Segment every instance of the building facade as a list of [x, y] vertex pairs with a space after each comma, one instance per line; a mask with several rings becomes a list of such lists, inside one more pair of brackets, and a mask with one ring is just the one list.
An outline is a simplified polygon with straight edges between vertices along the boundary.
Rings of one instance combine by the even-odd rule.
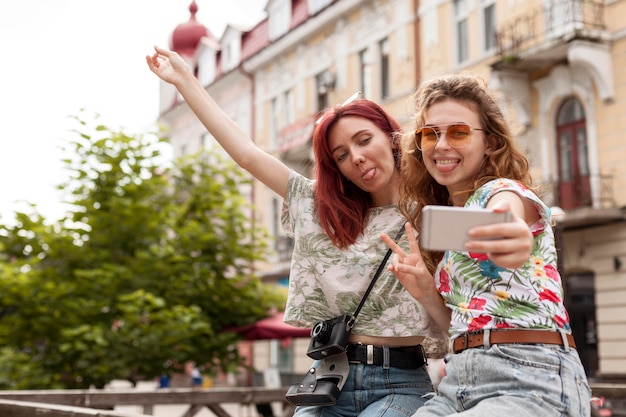
[[[270, 42], [266, 47], [241, 63], [245, 71], [253, 75], [254, 87], [255, 139], [259, 145], [282, 160], [295, 170], [311, 177], [313, 162], [311, 136], [317, 113], [325, 107], [341, 103], [358, 91], [381, 104], [395, 116], [402, 117], [405, 113], [403, 105], [415, 85], [416, 73], [415, 55], [414, 4], [409, 0], [337, 0], [333, 1], [273, 0], [267, 4]], [[291, 245], [285, 238], [279, 224], [279, 218], [282, 202], [260, 184], [256, 191], [257, 203], [267, 227], [276, 237], [276, 257], [270, 260], [276, 275], [288, 276]]]
[[626, 268], [623, 264], [626, 251], [626, 224], [624, 220], [626, 166], [621, 162], [626, 154], [626, 142], [619, 133], [624, 122], [622, 112], [626, 107], [626, 74], [622, 69], [626, 44], [626, 23], [617, 17], [626, 12], [626, 1], [568, 0], [421, 0], [418, 12], [422, 80], [448, 72], [468, 71], [482, 76], [501, 100], [517, 134], [520, 147], [529, 155], [534, 179], [545, 202], [553, 207], [560, 246], [561, 271], [565, 285], [565, 301], [571, 317], [572, 329], [586, 370], [591, 380], [625, 379], [626, 371]]
[[[190, 7], [191, 19], [174, 30], [170, 46], [184, 57], [212, 96], [222, 108], [260, 147], [273, 154], [293, 169], [309, 177], [313, 175], [313, 161], [311, 137], [317, 113], [325, 107], [340, 104], [359, 90], [368, 98], [378, 102], [401, 122], [405, 117], [405, 101], [414, 89], [418, 71], [415, 17], [417, 1], [411, 0], [269, 0], [265, 7], [267, 17], [253, 27], [248, 29], [229, 24], [219, 40], [194, 19], [197, 8], [195, 0]], [[292, 242], [284, 235], [280, 223], [282, 200], [261, 183], [255, 182], [248, 195], [257, 210], [250, 215], [255, 225], [267, 229], [274, 242], [273, 249], [256, 269], [266, 282], [286, 286], [288, 281]], [[197, 152], [214, 141], [170, 85], [161, 83], [161, 123], [166, 126], [175, 157]], [[251, 363], [256, 369], [277, 368], [285, 372], [302, 375], [308, 370], [311, 361], [306, 355], [309, 339], [295, 339], [293, 343], [284, 341], [258, 341], [248, 351], [253, 357]], [[188, 47], [195, 42], [196, 48]]]
[[[270, 0], [265, 4], [266, 18], [250, 29], [229, 25], [220, 40], [208, 33], [201, 36], [186, 57], [211, 95], [255, 142], [297, 171], [312, 177], [313, 160], [310, 136], [319, 110], [343, 102], [358, 90], [384, 107], [401, 122], [407, 121], [406, 100], [421, 80], [449, 72], [468, 71], [482, 76], [498, 96], [522, 148], [530, 158], [533, 177], [543, 200], [554, 209], [560, 252], [560, 263], [573, 330], [585, 368], [591, 380], [625, 380], [626, 374], [626, 228], [624, 209], [626, 205], [626, 141], [621, 138], [622, 110], [626, 109], [626, 72], [620, 69], [626, 60], [626, 22], [619, 17], [626, 13], [626, 0]], [[284, 285], [288, 280], [291, 243], [282, 232], [279, 219], [282, 201], [257, 181], [248, 193], [257, 210], [251, 215], [257, 225], [266, 228], [274, 240], [273, 250], [257, 269], [268, 281]], [[183, 155], [213, 140], [171, 88], [163, 85], [160, 121], [169, 127], [176, 155]], [[293, 343], [260, 342], [253, 354], [256, 368], [275, 367], [302, 373], [310, 366], [305, 354], [308, 340], [297, 340]]]
[[[360, 91], [368, 98], [378, 102], [400, 121], [405, 117], [404, 103], [414, 88], [417, 75], [415, 31], [415, 2], [408, 0], [367, 1], [357, 0], [311, 1], [270, 1], [267, 6], [269, 25], [276, 32], [270, 32], [270, 45], [243, 62], [243, 68], [254, 76], [255, 137], [259, 145], [279, 158], [293, 169], [309, 177], [314, 176], [311, 137], [318, 112], [326, 107], [342, 103]], [[260, 184], [255, 193], [267, 227], [276, 237], [274, 267], [267, 270], [268, 276], [288, 277], [292, 243], [284, 235], [279, 222], [282, 201]], [[300, 378], [309, 369], [311, 360], [306, 356], [308, 339], [296, 339], [284, 356], [291, 358], [290, 366], [278, 363], [279, 367], [288, 368]], [[257, 344], [255, 363], [273, 367], [272, 358], [281, 356], [264, 353]], [[274, 13], [279, 16], [291, 16], [290, 22], [274, 23]]]

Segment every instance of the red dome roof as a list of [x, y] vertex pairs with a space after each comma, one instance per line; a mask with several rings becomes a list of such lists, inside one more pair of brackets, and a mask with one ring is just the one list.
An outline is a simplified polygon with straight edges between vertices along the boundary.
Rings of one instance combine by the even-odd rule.
[[194, 56], [197, 47], [202, 37], [207, 37], [215, 39], [209, 30], [203, 25], [196, 21], [196, 14], [198, 10], [195, 0], [193, 0], [189, 8], [191, 15], [189, 21], [178, 25], [173, 32], [170, 39], [170, 48], [181, 55]]

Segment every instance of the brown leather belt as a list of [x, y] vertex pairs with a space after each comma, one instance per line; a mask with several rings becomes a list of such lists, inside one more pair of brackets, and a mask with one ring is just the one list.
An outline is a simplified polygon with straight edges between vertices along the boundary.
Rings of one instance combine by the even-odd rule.
[[[539, 330], [521, 329], [509, 330], [511, 329], [495, 329], [489, 331], [488, 337], [486, 331], [481, 331], [462, 334], [453, 340], [453, 352], [458, 353], [466, 349], [488, 346], [498, 344], [549, 344], [564, 345], [562, 334], [560, 332]], [[569, 347], [576, 349], [575, 341], [571, 334], [565, 334]]]

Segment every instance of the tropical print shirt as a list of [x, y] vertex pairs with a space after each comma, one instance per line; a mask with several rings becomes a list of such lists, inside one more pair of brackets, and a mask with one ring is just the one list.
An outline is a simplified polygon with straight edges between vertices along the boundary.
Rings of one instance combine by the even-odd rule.
[[[314, 182], [292, 171], [281, 219], [286, 234], [295, 240], [289, 279], [289, 290], [285, 313], [285, 322], [299, 327], [312, 327], [318, 322], [342, 315], [354, 313], [388, 249], [379, 236], [384, 232], [394, 238], [403, 228], [405, 221], [396, 206], [377, 207], [372, 209], [363, 234], [348, 248], [341, 250], [333, 244], [321, 226], [314, 205]], [[365, 335], [391, 337], [426, 336], [432, 339], [423, 344], [431, 357], [441, 357], [447, 349], [447, 335], [437, 327], [425, 310], [403, 287], [391, 272], [384, 268], [356, 320], [352, 333]]]
[[465, 208], [485, 208], [489, 199], [497, 193], [504, 191], [512, 191], [533, 202], [541, 218], [531, 228], [534, 238], [534, 242], [531, 255], [527, 263], [518, 269], [505, 269], [497, 266], [490, 261], [485, 254], [466, 252], [448, 251], [438, 266], [435, 276], [436, 284], [447, 305], [452, 311], [450, 334], [452, 339], [462, 333], [488, 329], [523, 328], [562, 330], [570, 334], [569, 318], [563, 303], [563, 292], [562, 281], [557, 268], [557, 256], [549, 209], [532, 191], [515, 181], [504, 179], [497, 179], [489, 182], [478, 189], [466, 202]]

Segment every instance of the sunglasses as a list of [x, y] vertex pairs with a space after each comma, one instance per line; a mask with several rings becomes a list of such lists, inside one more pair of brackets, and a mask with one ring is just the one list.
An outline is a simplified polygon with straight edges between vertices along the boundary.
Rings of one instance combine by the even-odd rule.
[[433, 149], [442, 134], [441, 132], [441, 128], [446, 127], [445, 134], [447, 143], [454, 148], [460, 148], [465, 146], [470, 143], [471, 133], [473, 131], [482, 131], [485, 129], [476, 128], [472, 128], [468, 125], [463, 123], [454, 123], [446, 125], [424, 127], [415, 131], [415, 143], [417, 148], [421, 151]]
[[[347, 105], [357, 100], [365, 99], [364, 95], [361, 91], [357, 91], [342, 103], [341, 104], [342, 107]], [[324, 111], [318, 118], [315, 123], [316, 125], [319, 124], [324, 117], [327, 113]]]

